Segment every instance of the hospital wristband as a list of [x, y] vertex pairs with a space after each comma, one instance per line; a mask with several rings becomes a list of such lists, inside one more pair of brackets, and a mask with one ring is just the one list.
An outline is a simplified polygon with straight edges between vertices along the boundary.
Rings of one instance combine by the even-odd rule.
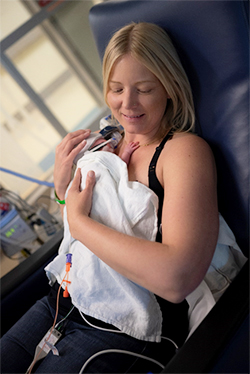
[[65, 200], [60, 200], [58, 196], [57, 195], [56, 191], [54, 189], [55, 200], [57, 203], [62, 205], [65, 204]]

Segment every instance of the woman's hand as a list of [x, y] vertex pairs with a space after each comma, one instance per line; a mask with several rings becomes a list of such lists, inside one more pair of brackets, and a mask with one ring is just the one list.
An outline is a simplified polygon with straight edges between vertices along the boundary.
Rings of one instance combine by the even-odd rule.
[[86, 182], [85, 187], [81, 192], [81, 171], [79, 168], [76, 173], [73, 181], [68, 193], [66, 200], [67, 212], [67, 217], [71, 234], [75, 238], [74, 234], [75, 230], [74, 231], [76, 221], [82, 216], [88, 216], [91, 210], [92, 202], [93, 189], [95, 184], [95, 174], [93, 171], [89, 171], [86, 177]]
[[56, 148], [56, 153], [54, 169], [54, 178], [55, 190], [60, 200], [64, 199], [66, 191], [71, 179], [71, 175], [73, 163], [73, 161], [77, 154], [79, 153], [86, 143], [85, 139], [90, 135], [91, 130], [78, 130], [68, 134]]

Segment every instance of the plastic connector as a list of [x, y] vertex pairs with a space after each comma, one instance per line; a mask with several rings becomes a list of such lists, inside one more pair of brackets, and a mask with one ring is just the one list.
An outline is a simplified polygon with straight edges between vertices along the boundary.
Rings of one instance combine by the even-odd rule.
[[66, 256], [66, 263], [70, 263], [72, 266], [72, 254], [71, 253], [67, 253]]
[[67, 286], [66, 284], [65, 290], [63, 292], [63, 297], [66, 298], [70, 296], [70, 295], [68, 291]]
[[66, 255], [66, 274], [64, 278], [65, 278], [64, 281], [66, 284], [65, 289], [63, 293], [63, 297], [67, 298], [68, 297], [70, 296], [69, 291], [68, 293], [67, 285], [71, 283], [68, 279], [69, 275], [69, 272], [72, 265], [72, 255], [73, 254], [69, 253], [67, 254]]
[[33, 360], [26, 372], [26, 374], [30, 374], [31, 373], [34, 366], [37, 361], [42, 359], [47, 356], [51, 349], [53, 354], [58, 356], [60, 354], [55, 346], [55, 345], [62, 335], [59, 331], [52, 327], [53, 328], [50, 328], [37, 346], [35, 351], [35, 355]]
[[70, 270], [71, 264], [70, 263], [66, 263], [66, 272], [69, 272]]

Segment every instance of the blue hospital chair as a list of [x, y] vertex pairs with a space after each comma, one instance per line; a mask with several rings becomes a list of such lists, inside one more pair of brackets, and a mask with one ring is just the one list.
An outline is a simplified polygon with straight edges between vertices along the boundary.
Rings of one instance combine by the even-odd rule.
[[[190, 80], [193, 91], [197, 118], [197, 133], [209, 143], [215, 155], [218, 173], [218, 188], [219, 210], [235, 234], [238, 243], [245, 255], [249, 257], [249, 30], [248, 1], [233, 1], [201, 0], [195, 1], [163, 0], [145, 1], [128, 0], [126, 1], [111, 1], [100, 3], [92, 8], [89, 15], [90, 23], [99, 53], [101, 59], [107, 44], [113, 32], [131, 21], [143, 21], [155, 23], [166, 29], [175, 44]], [[166, 373], [249, 373], [249, 272], [247, 263], [214, 307], [185, 344], [179, 350], [162, 372]], [[1, 296], [2, 332], [6, 331], [38, 298], [47, 293], [48, 285], [43, 269], [45, 265], [56, 253], [64, 232], [60, 232], [50, 241], [18, 267], [2, 278]]]
[[[167, 1], [135, 1], [124, 1], [101, 3], [90, 10], [90, 22], [100, 57], [102, 58], [107, 43], [114, 31], [132, 21], [136, 22], [141, 21], [156, 23], [167, 31], [176, 47], [192, 86], [197, 118], [196, 132], [210, 144], [215, 156], [218, 174], [218, 192], [219, 210], [233, 231], [244, 254], [248, 257], [249, 239], [249, 74], [249, 18], [247, 1]], [[249, 346], [248, 333], [248, 263], [222, 298], [200, 326], [168, 365], [163, 372], [174, 373], [221, 372], [248, 372], [248, 350]], [[227, 319], [229, 311], [231, 316]]]

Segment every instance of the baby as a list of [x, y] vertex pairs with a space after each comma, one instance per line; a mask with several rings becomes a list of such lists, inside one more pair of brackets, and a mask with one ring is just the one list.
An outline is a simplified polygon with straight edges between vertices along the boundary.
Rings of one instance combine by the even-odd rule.
[[[124, 150], [121, 156], [120, 157], [128, 166], [130, 159], [130, 158], [133, 152], [138, 148], [140, 147], [139, 142], [131, 142], [126, 145]], [[115, 148], [112, 143], [113, 142], [107, 143], [105, 142], [107, 141], [103, 138], [98, 138], [94, 143], [92, 148], [88, 151], [93, 151], [94, 148], [98, 148], [96, 146], [100, 145], [101, 144], [106, 143], [103, 147], [99, 146], [101, 147], [95, 150], [100, 150], [109, 152], [114, 153], [115, 149]]]
[[[99, 133], [91, 133], [89, 137], [86, 140], [86, 144], [76, 157], [74, 161], [75, 165], [77, 162], [84, 154], [97, 151], [98, 150], [114, 153], [115, 149], [117, 146], [122, 137], [120, 133], [116, 132], [112, 135], [116, 135], [107, 140]], [[139, 142], [131, 142], [126, 145], [122, 154], [120, 157], [128, 166], [130, 159], [130, 158], [132, 154], [136, 149], [140, 147]]]

